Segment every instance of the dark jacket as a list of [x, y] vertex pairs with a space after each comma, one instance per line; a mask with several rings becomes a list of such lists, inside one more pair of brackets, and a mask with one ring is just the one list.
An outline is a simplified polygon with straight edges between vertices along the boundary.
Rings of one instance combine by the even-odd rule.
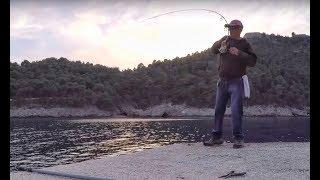
[[[219, 76], [222, 78], [231, 79], [240, 77], [246, 74], [246, 67], [248, 66], [252, 67], [255, 66], [257, 58], [256, 54], [252, 51], [251, 45], [249, 44], [245, 38], [241, 38], [240, 40], [232, 38], [228, 36], [225, 36], [219, 40], [215, 42], [211, 48], [211, 52], [215, 54], [220, 54], [220, 62], [218, 70], [219, 72]], [[227, 39], [227, 46], [228, 48], [232, 47], [236, 47], [239, 51], [239, 55], [233, 55], [228, 52], [224, 53], [219, 53], [219, 49], [223, 40]]]

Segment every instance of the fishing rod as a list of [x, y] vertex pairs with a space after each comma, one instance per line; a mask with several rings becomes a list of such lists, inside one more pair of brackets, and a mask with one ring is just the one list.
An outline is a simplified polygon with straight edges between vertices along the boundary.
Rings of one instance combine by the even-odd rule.
[[[208, 9], [200, 8], [193, 8], [191, 9], [187, 9], [172, 11], [164, 13], [148, 18], [145, 19], [140, 22], [142, 22], [152, 19], [157, 18], [161, 16], [162, 16], [174, 13], [186, 11], [206, 11], [210, 13], [213, 13], [219, 15], [221, 20], [224, 20], [227, 25], [228, 23], [225, 17], [220, 13], [216, 11]], [[229, 32], [228, 30], [228, 34], [229, 36]], [[227, 27], [225, 26], [224, 26], [225, 28]]]
[[[140, 22], [142, 22], [162, 16], [174, 13], [186, 11], [205, 11], [207, 12], [216, 14], [220, 16], [220, 19], [225, 21], [224, 29], [225, 28], [226, 30], [227, 26], [226, 26], [228, 23], [225, 17], [220, 13], [216, 11], [208, 9], [200, 8], [192, 8], [190, 9], [185, 9], [172, 11], [164, 13], [148, 18], [145, 19]], [[226, 51], [226, 47], [222, 47], [218, 50], [220, 51], [221, 49], [221, 52], [225, 52]], [[230, 35], [229, 31], [227, 31], [228, 33], [227, 35], [229, 36]], [[207, 69], [208, 67], [208, 59], [207, 61]]]
[[35, 169], [20, 167], [16, 168], [21, 171], [33, 172], [43, 174], [55, 176], [65, 177], [70, 178], [80, 179], [87, 180], [111, 180], [113, 179], [105, 178], [96, 177], [80, 175], [75, 174], [71, 174], [60, 172], [49, 171], [40, 169]]

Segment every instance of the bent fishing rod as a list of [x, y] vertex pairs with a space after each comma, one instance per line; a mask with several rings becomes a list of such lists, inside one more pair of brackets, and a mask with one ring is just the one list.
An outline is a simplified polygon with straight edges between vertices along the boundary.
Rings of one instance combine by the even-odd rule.
[[[224, 20], [226, 24], [224, 25], [228, 24], [228, 23], [225, 17], [220, 13], [216, 11], [208, 9], [200, 8], [193, 8], [191, 9], [185, 9], [172, 11], [164, 13], [148, 18], [145, 19], [140, 22], [142, 22], [152, 19], [157, 18], [161, 16], [162, 16], [175, 13], [186, 11], [205, 11], [211, 13], [213, 13], [219, 15], [221, 20]], [[229, 36], [229, 32], [228, 30], [228, 34]], [[225, 26], [224, 26], [225, 28], [227, 27]]]
[[[147, 18], [141, 21], [142, 22], [152, 19], [160, 17], [166, 15], [180, 12], [189, 11], [205, 11], [207, 12], [216, 14], [220, 16], [220, 19], [225, 21], [225, 23], [224, 27], [227, 28], [227, 25], [228, 23], [225, 17], [220, 13], [216, 11], [208, 9], [200, 8], [194, 8], [190, 9], [185, 9], [172, 11], [160, 14], [157, 15], [149, 18]], [[221, 52], [225, 52], [226, 51], [226, 47], [223, 47], [218, 50], [220, 51], [221, 49]], [[228, 33], [227, 35], [229, 36], [230, 35], [229, 31], [227, 31]], [[208, 65], [208, 60], [207, 63]]]

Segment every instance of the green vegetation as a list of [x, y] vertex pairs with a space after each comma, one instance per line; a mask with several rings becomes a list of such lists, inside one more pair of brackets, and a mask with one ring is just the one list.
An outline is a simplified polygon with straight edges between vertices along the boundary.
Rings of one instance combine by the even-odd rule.
[[[163, 61], [155, 60], [146, 67], [141, 62], [136, 68], [121, 71], [117, 68], [111, 68], [100, 65], [70, 61], [64, 58], [48, 58], [41, 61], [31, 62], [24, 60], [20, 65], [16, 63], [10, 63], [10, 95], [12, 100], [12, 105], [18, 106], [32, 103], [36, 103], [48, 106], [65, 106], [80, 107], [86, 105], [95, 105], [102, 109], [112, 109], [121, 104], [131, 104], [138, 108], [145, 108], [162, 103], [185, 104], [196, 107], [214, 107], [216, 87], [216, 83], [218, 79], [217, 64], [217, 57], [210, 54], [209, 49], [186, 56], [170, 60], [164, 59]], [[246, 104], [251, 105], [263, 104], [268, 105], [272, 104], [296, 107], [309, 106], [310, 100], [310, 36], [303, 36], [285, 37], [273, 35], [267, 35], [263, 33], [258, 37], [247, 37], [258, 57], [256, 66], [247, 70], [251, 87], [251, 97]]]

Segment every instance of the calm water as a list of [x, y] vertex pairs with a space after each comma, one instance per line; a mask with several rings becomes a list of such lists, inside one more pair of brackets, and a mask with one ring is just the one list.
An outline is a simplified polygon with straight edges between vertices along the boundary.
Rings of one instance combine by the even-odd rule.
[[[212, 118], [166, 119], [139, 119], [116, 118], [108, 119], [75, 119], [73, 120], [67, 119], [33, 118], [31, 119], [11, 119], [10, 124], [10, 167], [11, 171], [15, 171], [17, 166], [35, 168], [52, 166], [56, 165], [73, 163], [108, 155], [114, 156], [174, 143], [189, 142], [202, 142], [202, 136], [210, 132], [213, 123]], [[309, 141], [309, 117], [245, 117], [244, 131], [246, 142], [298, 142]], [[227, 117], [224, 121], [224, 138], [227, 142], [232, 140], [231, 120]]]

